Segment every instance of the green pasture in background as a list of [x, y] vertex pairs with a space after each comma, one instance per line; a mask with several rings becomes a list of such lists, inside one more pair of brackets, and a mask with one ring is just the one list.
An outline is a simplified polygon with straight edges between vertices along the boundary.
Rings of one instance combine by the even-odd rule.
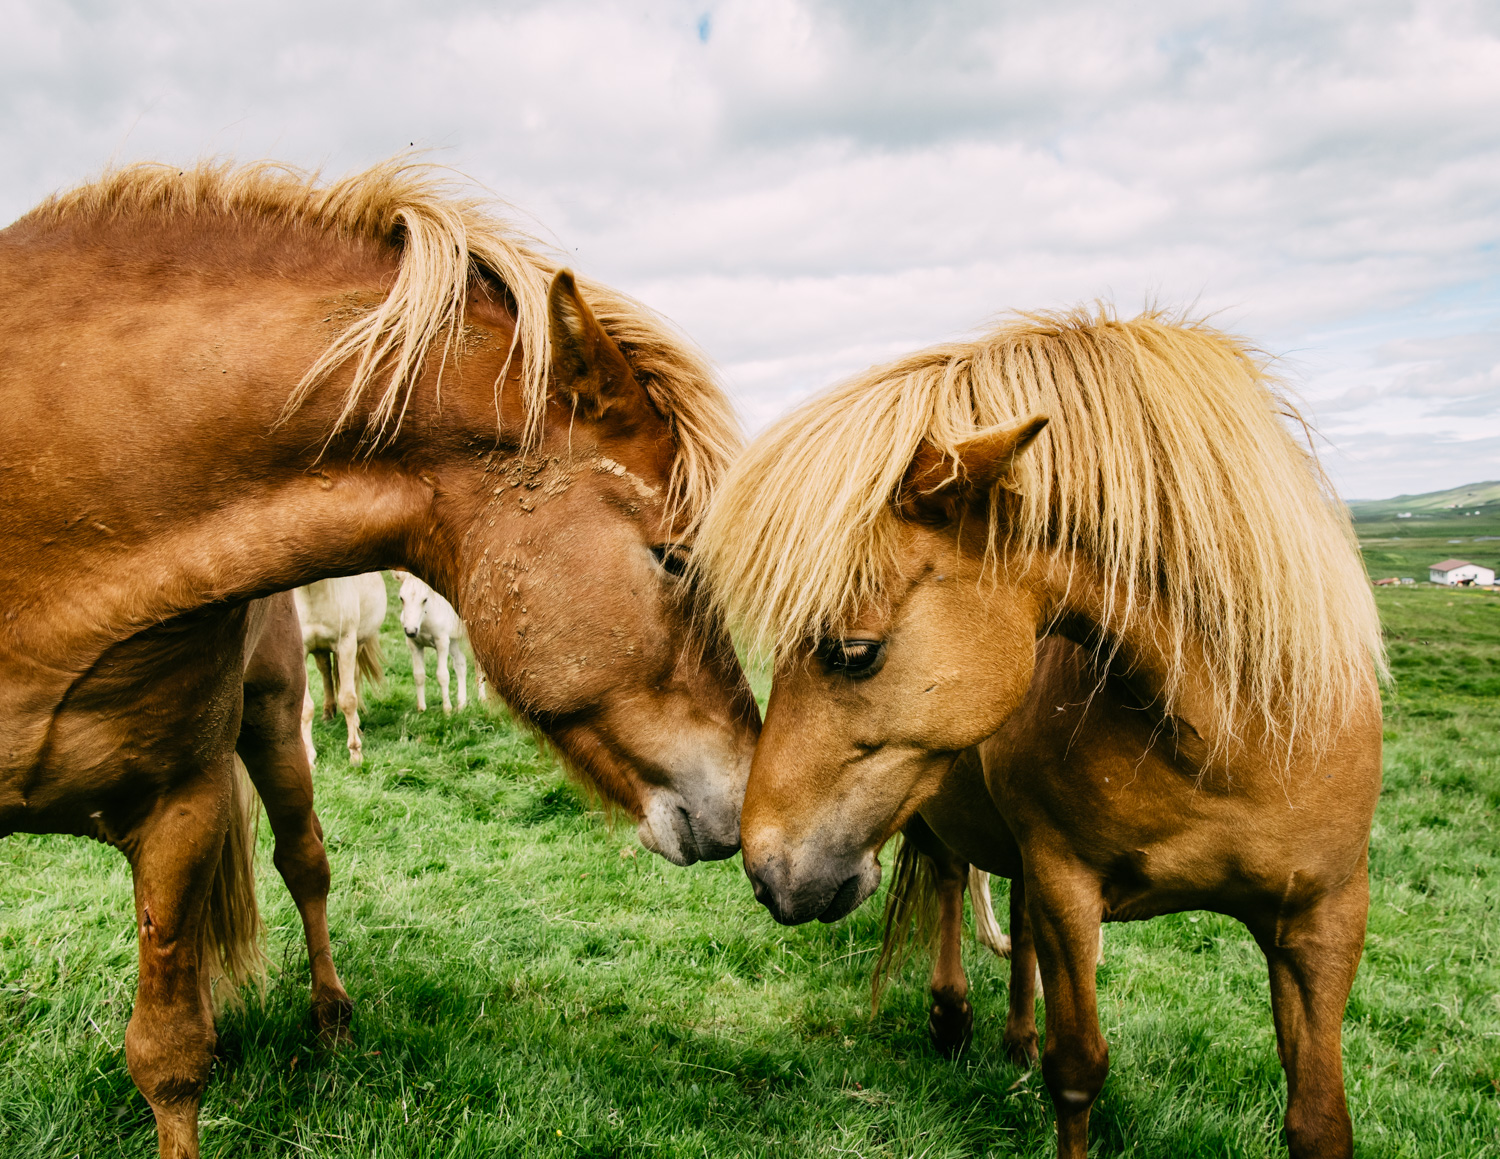
[[1456, 557], [1500, 572], [1500, 482], [1489, 482], [1424, 495], [1399, 497], [1393, 500], [1356, 502], [1349, 505], [1368, 572], [1372, 578], [1405, 577], [1426, 583], [1430, 565]]
[[[335, 874], [330, 914], [337, 963], [357, 1007], [352, 1047], [324, 1054], [306, 1026], [308, 976], [298, 919], [271, 865], [269, 833], [263, 826], [258, 878], [275, 966], [267, 993], [221, 1020], [218, 1059], [202, 1113], [206, 1157], [643, 1156], [1033, 1156], [1051, 1153], [1051, 1110], [1039, 1075], [1001, 1057], [1007, 968], [970, 939], [964, 946], [977, 1016], [974, 1044], [956, 1064], [936, 1057], [926, 1038], [925, 963], [910, 963], [872, 1019], [867, 979], [878, 941], [878, 899], [836, 925], [778, 928], [753, 901], [738, 860], [677, 870], [639, 848], [630, 824], [610, 825], [501, 710], [416, 714], [406, 653], [392, 615], [385, 634], [390, 682], [366, 712], [365, 768], [346, 765], [342, 721], [318, 725], [318, 800]], [[1500, 597], [1479, 591], [1379, 590], [1398, 685], [1387, 696], [1385, 787], [1372, 838], [1373, 901], [1367, 950], [1344, 1025], [1347, 1083], [1361, 1157], [1500, 1157], [1500, 851]], [[136, 974], [128, 872], [119, 854], [79, 838], [15, 836], [0, 843], [0, 1156], [155, 1156], [150, 1112], [130, 1082], [121, 1048]], [[1197, 912], [1110, 928], [1098, 981], [1112, 1071], [1092, 1119], [1095, 1156], [1272, 1156], [1285, 1153], [1280, 1133], [1284, 1086], [1275, 1051], [1263, 959], [1241, 926]]]

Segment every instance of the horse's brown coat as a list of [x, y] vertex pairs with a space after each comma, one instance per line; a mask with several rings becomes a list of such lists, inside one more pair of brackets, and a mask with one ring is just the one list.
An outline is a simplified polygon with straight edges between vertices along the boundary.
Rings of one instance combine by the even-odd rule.
[[671, 500], [684, 456], [701, 485], [714, 455], [690, 454], [691, 422], [668, 412], [635, 372], [671, 356], [670, 341], [642, 345], [643, 311], [622, 351], [566, 274], [554, 279], [551, 387], [540, 412], [525, 392], [512, 308], [545, 318], [547, 309], [474, 262], [468, 268], [462, 345], [435, 348], [404, 395], [398, 425], [371, 412], [382, 400], [344, 392], [355, 368], [342, 366], [289, 411], [291, 392], [347, 323], [380, 302], [405, 269], [399, 181], [370, 181], [366, 209], [332, 225], [275, 206], [306, 188], [270, 184], [241, 204], [222, 174], [152, 174], [163, 196], [86, 192], [0, 231], [0, 583], [9, 595], [0, 628], [0, 832], [67, 832], [102, 837], [125, 851], [135, 874], [141, 956], [140, 990], [126, 1041], [132, 1072], [157, 1114], [162, 1155], [196, 1155], [196, 1115], [214, 1040], [199, 967], [199, 934], [231, 811], [232, 762], [237, 743], [256, 747], [283, 871], [307, 922], [317, 1010], [337, 1024], [347, 1002], [332, 970], [321, 907], [327, 877], [297, 727], [302, 691], [274, 709], [246, 692], [252, 600], [327, 576], [405, 565], [431, 582], [465, 616], [477, 656], [499, 691], [612, 799], [642, 822], [643, 838], [676, 861], [729, 854], [738, 843], [738, 804], [759, 717], [726, 638], [652, 558], [651, 547], [687, 534], [694, 512]]
[[776, 673], [743, 809], [744, 862], [758, 896], [781, 922], [841, 918], [876, 889], [881, 846], [905, 825], [931, 853], [950, 936], [938, 964], [933, 1029], [943, 1047], [962, 1044], [968, 1016], [954, 938], [965, 860], [1013, 878], [1013, 1049], [1031, 1052], [1030, 944], [1041, 969], [1048, 1016], [1043, 1072], [1057, 1112], [1059, 1154], [1086, 1156], [1088, 1112], [1104, 1081], [1108, 1053], [1096, 1021], [1094, 976], [1100, 922], [1203, 907], [1245, 920], [1267, 954], [1280, 1052], [1288, 1078], [1287, 1141], [1299, 1159], [1352, 1154], [1339, 1051], [1340, 1020], [1361, 950], [1367, 900], [1366, 849], [1380, 780], [1379, 627], [1345, 513], [1323, 493], [1317, 465], [1283, 425], [1275, 386], [1238, 339], [1150, 315], [1122, 323], [1102, 313], [1019, 320], [975, 341], [937, 347], [870, 371], [808, 403], [755, 441], [724, 483], [705, 528], [703, 552], [723, 605], [776, 652]]

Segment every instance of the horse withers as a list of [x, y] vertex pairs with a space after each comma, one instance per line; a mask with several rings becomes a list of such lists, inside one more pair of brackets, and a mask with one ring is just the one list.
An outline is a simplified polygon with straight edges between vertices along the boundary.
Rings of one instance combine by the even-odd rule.
[[8, 598], [0, 629], [0, 832], [64, 832], [105, 838], [128, 856], [136, 885], [140, 977], [126, 1048], [131, 1072], [156, 1114], [162, 1155], [197, 1155], [196, 1119], [216, 1036], [202, 992], [204, 905], [230, 819], [251, 601], [328, 577], [406, 566], [452, 601], [496, 690], [580, 774], [636, 819], [643, 843], [679, 865], [732, 854], [759, 715], [728, 638], [681, 572], [707, 498], [739, 442], [729, 405], [700, 355], [653, 312], [607, 287], [578, 280], [469, 196], [443, 186], [435, 170], [396, 161], [329, 185], [276, 166], [129, 167], [45, 203], [0, 233], [0, 471], [7, 499], [0, 507], [0, 579]]
[[[741, 821], [745, 864], [757, 896], [779, 921], [837, 920], [872, 894], [880, 878], [880, 847], [916, 819], [953, 858], [1012, 878], [1012, 1051], [1023, 1059], [1037, 1049], [1028, 1005], [1030, 945], [1039, 963], [1048, 1019], [1042, 1070], [1056, 1110], [1059, 1155], [1086, 1155], [1088, 1112], [1106, 1077], [1108, 1052], [1097, 1023], [1095, 977], [1099, 922], [1205, 908], [1243, 920], [1267, 956], [1279, 1052], [1287, 1075], [1286, 1133], [1293, 1156], [1349, 1156], [1353, 1138], [1342, 1086], [1341, 1018], [1362, 949], [1368, 897], [1367, 846], [1380, 781], [1379, 626], [1348, 521], [1311, 456], [1286, 427], [1297, 418], [1249, 350], [1226, 334], [1149, 314], [1129, 322], [1085, 314], [1022, 317], [977, 341], [940, 346], [866, 373], [796, 411], [755, 441], [721, 488], [698, 546], [724, 609], [775, 657], [775, 676]], [[956, 989], [934, 1030], [962, 1038], [967, 1013]]]
[[[453, 711], [449, 669], [450, 651], [457, 683], [457, 705], [461, 711], [467, 704], [467, 659], [465, 653], [468, 632], [452, 605], [419, 578], [409, 573], [401, 573], [399, 593], [401, 625], [409, 647], [418, 711], [426, 712], [426, 674], [425, 649], [433, 649], [436, 655], [436, 671], [444, 713]], [[476, 668], [476, 695], [481, 702], [487, 698], [485, 677], [482, 670]]]

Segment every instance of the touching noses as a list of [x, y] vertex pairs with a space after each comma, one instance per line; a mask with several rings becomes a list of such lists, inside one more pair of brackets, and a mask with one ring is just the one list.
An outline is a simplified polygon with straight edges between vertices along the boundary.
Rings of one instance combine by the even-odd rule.
[[880, 866], [872, 852], [864, 851], [845, 856], [815, 847], [789, 850], [783, 840], [756, 840], [743, 831], [744, 865], [756, 898], [778, 923], [792, 925], [815, 919], [831, 923], [850, 913], [873, 893], [880, 882]]

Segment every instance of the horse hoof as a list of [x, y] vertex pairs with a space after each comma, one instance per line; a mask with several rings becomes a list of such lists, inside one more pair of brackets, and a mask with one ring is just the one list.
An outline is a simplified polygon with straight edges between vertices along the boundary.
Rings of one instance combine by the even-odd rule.
[[929, 1016], [929, 1032], [934, 1046], [945, 1058], [956, 1058], [970, 1042], [973, 1023], [972, 1006], [966, 1001], [960, 1001], [956, 1006], [934, 1003]]
[[336, 716], [336, 714], [334, 710], [330, 708], [324, 708], [322, 715], [322, 720], [325, 722], [330, 722], [334, 720]]
[[336, 1050], [353, 1042], [350, 1027], [352, 1016], [352, 1002], [345, 998], [314, 1002], [311, 1012], [312, 1021], [320, 1044], [327, 1049]]
[[1039, 1036], [1034, 1030], [1028, 1033], [1013, 1036], [1008, 1034], [1003, 1039], [1002, 1046], [1006, 1057], [1015, 1065], [1029, 1067], [1035, 1064], [1039, 1056]]
[[352, 766], [358, 766], [362, 765], [363, 758], [361, 753], [357, 751], [351, 751], [349, 755], [349, 761]]

